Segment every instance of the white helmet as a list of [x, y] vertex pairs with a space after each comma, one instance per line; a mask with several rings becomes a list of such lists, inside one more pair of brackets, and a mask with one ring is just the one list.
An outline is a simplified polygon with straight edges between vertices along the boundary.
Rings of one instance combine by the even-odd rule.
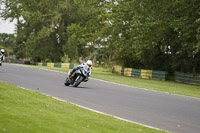
[[1, 49], [1, 53], [4, 54], [5, 52], [5, 50], [3, 49]]
[[92, 66], [92, 62], [93, 61], [89, 60], [85, 63], [87, 63], [90, 68]]

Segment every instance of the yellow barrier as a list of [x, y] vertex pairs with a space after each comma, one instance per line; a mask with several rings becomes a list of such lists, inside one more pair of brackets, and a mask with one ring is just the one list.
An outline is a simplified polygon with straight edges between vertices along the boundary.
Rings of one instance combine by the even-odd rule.
[[146, 79], [152, 79], [152, 70], [146, 70], [142, 69], [141, 72], [141, 78]]
[[38, 66], [42, 66], [42, 62], [38, 62]]
[[114, 72], [121, 73], [122, 67], [120, 66], [114, 66], [113, 69]]
[[69, 69], [69, 63], [61, 63], [61, 68]]
[[50, 67], [54, 67], [54, 63], [47, 63], [47, 66]]
[[131, 76], [132, 72], [132, 68], [124, 68], [124, 76]]

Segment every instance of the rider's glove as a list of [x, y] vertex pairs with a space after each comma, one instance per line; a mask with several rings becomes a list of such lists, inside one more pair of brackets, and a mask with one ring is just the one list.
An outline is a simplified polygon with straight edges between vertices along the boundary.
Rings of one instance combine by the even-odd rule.
[[88, 72], [87, 77], [90, 77], [90, 74]]
[[84, 68], [81, 66], [77, 66], [77, 69]]

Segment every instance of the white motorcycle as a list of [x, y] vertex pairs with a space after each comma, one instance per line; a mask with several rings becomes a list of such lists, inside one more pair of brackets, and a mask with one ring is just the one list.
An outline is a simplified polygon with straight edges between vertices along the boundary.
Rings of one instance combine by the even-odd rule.
[[2, 62], [3, 62], [5, 57], [3, 56], [5, 55], [0, 54], [0, 66], [2, 66]]

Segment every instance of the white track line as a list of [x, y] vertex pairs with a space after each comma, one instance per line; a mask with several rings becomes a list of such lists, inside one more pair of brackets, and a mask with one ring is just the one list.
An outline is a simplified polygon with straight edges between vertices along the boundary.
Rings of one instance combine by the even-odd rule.
[[[85, 109], [101, 114], [102, 114], [113, 117], [117, 119], [132, 123], [144, 126], [150, 128], [163, 131], [170, 132], [165, 130], [164, 130], [157, 128], [147, 125], [133, 121], [126, 119], [116, 116], [112, 115], [102, 112], [86, 107], [81, 105], [77, 104], [67, 101], [66, 101], [62, 99], [60, 99], [56, 97], [48, 95], [44, 93], [39, 92], [41, 93], [41, 94], [52, 97], [53, 98], [64, 102], [68, 102], [69, 103]], [[175, 95], [183, 97], [193, 98], [196, 99], [200, 99], [200, 98], [198, 98], [187, 96], [180, 95], [171, 93], [164, 92], [153, 90], [151, 90], [143, 88], [139, 88], [137, 89], [142, 89], [144, 90], [158, 92], [162, 93]], [[25, 67], [40, 69], [54, 72], [62, 73], [66, 74], [66, 72], [60, 72], [55, 70], [51, 70], [44, 68], [39, 68], [28, 66], [23, 65], [19, 64], [15, 64], [13, 65], [17, 65]], [[112, 84], [124, 86], [134, 88], [138, 88], [136, 87], [130, 86], [117, 83], [107, 81], [99, 79], [92, 78], [90, 79], [98, 80], [103, 82], [112, 83]], [[23, 89], [30, 90], [23, 87], [17, 86]]]
[[[17, 87], [30, 91], [35, 92], [39, 92], [41, 94], [52, 98], [63, 102], [69, 103], [76, 106], [90, 111], [104, 115], [112, 117], [117, 119], [131, 123], [136, 124], [147, 127], [153, 129], [162, 131], [169, 132], [169, 131], [164, 130], [157, 128], [147, 125], [133, 121], [126, 119], [113, 115], [102, 112], [97, 110], [86, 107], [72, 102], [61, 99], [47, 94], [41, 92], [28, 89], [20, 86], [16, 85]], [[6, 83], [11, 84], [11, 83], [6, 82]]]
[[[37, 91], [32, 90], [16, 85], [17, 86], [20, 88], [30, 91], [35, 92], [39, 92], [39, 93], [44, 95], [47, 96], [51, 97], [57, 100], [69, 103], [78, 107], [89, 110], [90, 111], [94, 112], [108, 116], [124, 121], [129, 122], [135, 124], [136, 124], [147, 127], [153, 129], [167, 132], [170, 132], [168, 131], [154, 127], [140, 123], [126, 119], [113, 115], [109, 114], [93, 109], [87, 107], [74, 103], [73, 103], [69, 101], [64, 100], [50, 95]], [[36, 68], [39, 69], [50, 71], [61, 73], [67, 74], [64, 72], [60, 72], [55, 70], [51, 70], [43, 68]], [[107, 81], [101, 80], [99, 81], [101, 81], [110, 83], [119, 85], [128, 86], [126, 85], [120, 84]], [[26, 66], [18, 64], [13, 64], [16, 65], [22, 66], [25, 67], [29, 67], [30, 69], [30, 66]], [[92, 79], [99, 80], [99, 79], [92, 78]], [[12, 84], [10, 83], [6, 82], [9, 84]], [[129, 86], [127, 87], [131, 87], [133, 86]], [[34, 68], [33, 66], [32, 68]]]

